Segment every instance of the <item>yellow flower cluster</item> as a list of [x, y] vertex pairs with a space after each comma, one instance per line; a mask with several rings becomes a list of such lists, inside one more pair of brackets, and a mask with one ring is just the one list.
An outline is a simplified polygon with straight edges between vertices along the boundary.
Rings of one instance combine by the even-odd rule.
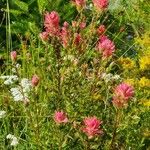
[[150, 55], [145, 56], [147, 55], [143, 56], [142, 56], [139, 61], [141, 71], [142, 70], [149, 70], [150, 68]]
[[150, 107], [150, 99], [141, 99], [140, 101], [140, 105], [141, 103], [142, 105]]
[[144, 33], [142, 37], [139, 37], [135, 39], [136, 43], [137, 43], [143, 47], [147, 49], [150, 49], [150, 32], [146, 32], [145, 35]]
[[135, 62], [133, 60], [128, 57], [124, 58], [122, 56], [119, 60], [119, 62], [123, 68], [124, 69], [125, 69], [129, 70], [134, 68], [135, 66]]
[[124, 82], [130, 85], [134, 86], [135, 84], [135, 80], [131, 78], [130, 79], [126, 79]]
[[148, 79], [144, 77], [142, 77], [139, 81], [139, 86], [142, 87], [150, 87], [150, 79]]
[[146, 106], [150, 107], [150, 100], [145, 100], [147, 101], [143, 102], [143, 105]]

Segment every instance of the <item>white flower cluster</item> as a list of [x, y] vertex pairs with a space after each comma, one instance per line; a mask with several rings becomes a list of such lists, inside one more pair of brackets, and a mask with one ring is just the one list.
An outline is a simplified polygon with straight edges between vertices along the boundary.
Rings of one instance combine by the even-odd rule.
[[[20, 85], [16, 87], [11, 88], [10, 91], [14, 99], [14, 101], [21, 101], [25, 99], [28, 99], [28, 94], [30, 91], [32, 86], [31, 81], [25, 78], [21, 79]], [[15, 75], [12, 75], [8, 76], [0, 76], [0, 79], [3, 79], [4, 80], [4, 84], [7, 85], [11, 85], [17, 81], [18, 81], [18, 77]]]
[[19, 144], [17, 137], [13, 136], [15, 135], [9, 134], [6, 136], [6, 139], [10, 139], [11, 140], [11, 144], [9, 145], [14, 146], [15, 146]]
[[6, 114], [6, 111], [0, 111], [0, 118], [4, 118]]
[[14, 99], [14, 101], [21, 101], [27, 99], [28, 99], [28, 93], [30, 92], [32, 85], [31, 86], [31, 81], [25, 78], [24, 77], [21, 81], [20, 86], [13, 88], [10, 89], [12, 95]]
[[0, 79], [6, 80], [4, 82], [5, 85], [10, 85], [17, 81], [18, 79], [19, 78], [15, 75], [12, 75], [8, 76], [0, 76]]
[[120, 78], [120, 76], [116, 74], [117, 75], [114, 75], [110, 73], [109, 74], [103, 73], [101, 76], [102, 80], [103, 78], [106, 83], [110, 81], [117, 80], [121, 79]]
[[16, 67], [14, 68], [12, 68], [12, 72], [16, 73], [16, 68], [19, 69], [21, 68], [21, 65], [20, 64], [16, 64]]

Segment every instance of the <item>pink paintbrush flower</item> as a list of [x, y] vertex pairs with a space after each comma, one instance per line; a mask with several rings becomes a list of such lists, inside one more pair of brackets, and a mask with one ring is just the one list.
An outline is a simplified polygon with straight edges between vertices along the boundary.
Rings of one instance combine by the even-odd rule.
[[62, 123], [67, 123], [68, 121], [68, 119], [66, 115], [63, 111], [56, 111], [54, 115], [54, 121], [59, 124]]
[[121, 107], [127, 104], [128, 100], [132, 97], [133, 97], [134, 93], [134, 88], [132, 86], [125, 83], [122, 83], [120, 84], [115, 88], [114, 93], [113, 100], [113, 104], [117, 107]]
[[101, 52], [104, 58], [106, 58], [112, 56], [112, 55], [115, 50], [115, 46], [113, 42], [109, 39], [108, 38], [108, 37], [103, 35], [102, 37], [101, 35], [99, 41], [97, 45], [97, 49]]
[[46, 32], [50, 33], [52, 35], [58, 35], [59, 33], [59, 23], [60, 19], [58, 13], [54, 11], [50, 12], [52, 13], [46, 13], [45, 16], [44, 25], [46, 29]]
[[85, 134], [86, 132], [86, 135], [90, 138], [94, 137], [95, 136], [103, 133], [103, 132], [100, 128], [101, 123], [102, 125], [102, 121], [99, 120], [95, 117], [88, 117], [84, 119], [84, 126], [85, 126], [82, 130]]
[[119, 97], [123, 99], [127, 100], [133, 96], [134, 94], [134, 90], [132, 86], [125, 83], [123, 83], [119, 84], [115, 89], [114, 94], [116, 97]]
[[62, 27], [61, 30], [60, 35], [62, 42], [63, 47], [66, 47], [68, 45], [69, 39], [69, 32], [68, 25], [67, 27], [66, 25]]
[[17, 52], [15, 51], [11, 51], [10, 53], [11, 59], [14, 63], [17, 59]]
[[76, 33], [74, 34], [75, 38], [74, 36], [74, 41], [75, 45], [79, 45], [82, 40], [81, 35], [78, 33]]
[[33, 75], [31, 82], [33, 87], [37, 86], [39, 82], [40, 78], [36, 75]]
[[107, 30], [106, 29], [104, 25], [100, 25], [97, 31], [99, 35], [105, 34], [103, 33]]
[[81, 22], [79, 25], [80, 29], [84, 29], [86, 26], [86, 22]]
[[97, 10], [103, 10], [107, 8], [109, 3], [108, 0], [92, 0], [94, 5], [95, 6]]

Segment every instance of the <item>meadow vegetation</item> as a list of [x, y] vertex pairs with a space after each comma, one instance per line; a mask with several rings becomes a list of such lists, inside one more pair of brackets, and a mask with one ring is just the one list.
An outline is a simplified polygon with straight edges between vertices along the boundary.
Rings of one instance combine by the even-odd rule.
[[150, 4], [149, 0], [65, 0], [27, 0], [0, 0], [0, 71], [0, 149], [5, 150], [9, 149], [20, 150], [32, 149], [65, 150], [149, 150], [150, 136], [150, 113], [149, 109], [150, 105], [150, 37]]

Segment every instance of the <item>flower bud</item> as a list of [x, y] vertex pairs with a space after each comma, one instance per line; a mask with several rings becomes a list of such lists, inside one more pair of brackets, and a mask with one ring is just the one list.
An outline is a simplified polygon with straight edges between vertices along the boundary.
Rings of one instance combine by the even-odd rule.
[[33, 87], [37, 86], [39, 82], [39, 77], [37, 75], [33, 75], [31, 82]]
[[13, 62], [16, 62], [17, 58], [17, 52], [15, 51], [13, 51], [10, 53], [11, 59]]

